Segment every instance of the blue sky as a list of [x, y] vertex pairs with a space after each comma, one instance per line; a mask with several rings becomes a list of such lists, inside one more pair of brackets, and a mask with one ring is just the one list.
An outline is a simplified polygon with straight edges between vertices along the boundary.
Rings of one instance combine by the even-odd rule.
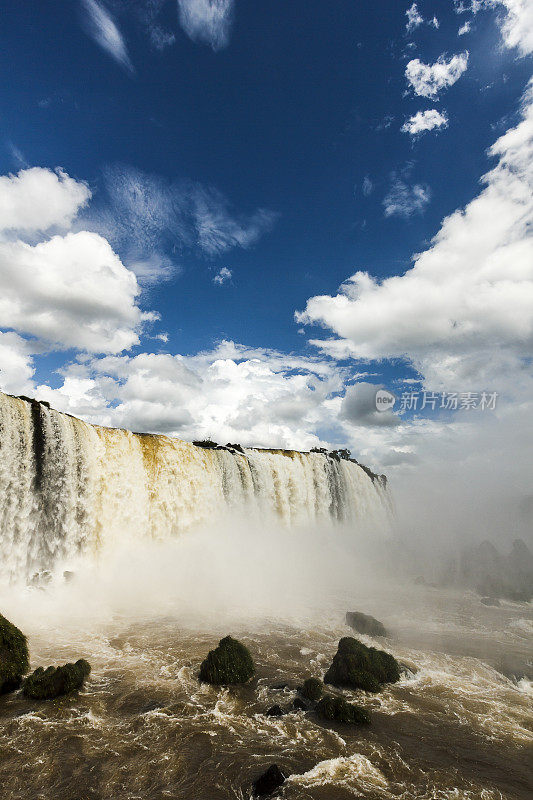
[[[17, 3], [11, 0], [4, 13], [0, 58], [4, 77], [0, 129], [0, 210], [5, 208], [0, 257], [0, 382], [6, 392], [34, 394], [90, 421], [179, 435], [295, 447], [345, 444], [381, 468], [407, 467], [435, 454], [423, 449], [450, 436], [458, 447], [466, 434], [486, 443], [494, 413], [471, 415], [426, 409], [397, 414], [401, 391], [497, 391], [503, 408], [522, 405], [529, 392], [533, 286], [527, 223], [529, 218], [532, 19], [525, 0], [419, 3], [294, 0], [84, 0]], [[373, 394], [380, 385], [398, 394], [393, 412], [376, 413]]]

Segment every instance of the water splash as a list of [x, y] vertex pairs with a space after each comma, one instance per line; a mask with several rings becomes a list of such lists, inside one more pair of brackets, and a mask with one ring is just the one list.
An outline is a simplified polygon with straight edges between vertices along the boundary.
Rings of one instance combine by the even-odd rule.
[[36, 402], [0, 394], [0, 570], [8, 579], [19, 579], [91, 556], [98, 559], [110, 547], [132, 548], [136, 542], [171, 540], [191, 528], [211, 523], [224, 516], [245, 516], [252, 525], [274, 520], [287, 528], [335, 522], [366, 525], [387, 530], [390, 517], [390, 501], [384, 482], [352, 461], [336, 459], [322, 453], [301, 453], [297, 451], [208, 449], [172, 438], [93, 426]]

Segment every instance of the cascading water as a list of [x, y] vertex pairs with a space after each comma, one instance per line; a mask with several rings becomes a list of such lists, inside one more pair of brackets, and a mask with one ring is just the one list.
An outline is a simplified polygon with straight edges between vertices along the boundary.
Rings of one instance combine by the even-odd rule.
[[372, 475], [353, 461], [333, 458], [323, 453], [248, 449], [244, 450], [203, 448], [172, 438], [94, 426], [38, 403], [0, 393], [0, 570], [6, 578], [24, 578], [81, 556], [96, 555], [113, 544], [127, 544], [143, 539], [164, 540], [176, 536], [195, 525], [211, 521], [225, 513], [233, 513], [260, 520], [275, 516], [288, 527], [336, 520], [346, 523], [369, 523], [386, 528], [391, 510], [384, 478]]

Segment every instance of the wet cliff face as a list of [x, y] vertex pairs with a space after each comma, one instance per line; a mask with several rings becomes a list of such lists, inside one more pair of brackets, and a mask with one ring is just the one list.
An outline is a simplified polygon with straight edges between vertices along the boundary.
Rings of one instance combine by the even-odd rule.
[[287, 527], [333, 521], [344, 523], [371, 521], [382, 527], [388, 524], [390, 504], [385, 481], [359, 466], [356, 462], [319, 452], [305, 453], [290, 451], [198, 446], [164, 436], [146, 435], [93, 426], [32, 400], [0, 394], [0, 554], [4, 571], [12, 577], [32, 574], [83, 554], [94, 554], [114, 541], [133, 542], [142, 538], [169, 539], [199, 524], [210, 522], [223, 514], [239, 514], [255, 520], [274, 519]]

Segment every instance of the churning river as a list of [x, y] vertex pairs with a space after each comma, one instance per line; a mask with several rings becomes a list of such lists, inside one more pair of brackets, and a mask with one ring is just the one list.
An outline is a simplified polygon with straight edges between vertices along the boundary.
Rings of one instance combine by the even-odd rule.
[[[284, 799], [527, 800], [533, 795], [532, 670], [533, 611], [530, 604], [503, 602], [499, 607], [484, 606], [474, 594], [410, 584], [381, 563], [387, 550], [391, 505], [385, 483], [355, 464], [323, 455], [257, 451], [206, 450], [163, 437], [149, 437], [94, 427], [28, 402], [0, 395], [0, 611], [28, 635], [32, 668], [86, 658], [93, 668], [81, 694], [52, 702], [30, 701], [17, 692], [0, 698], [0, 787], [4, 800], [212, 800], [249, 799], [252, 781], [274, 762], [289, 776], [279, 795]], [[297, 686], [308, 676], [322, 677], [335, 652], [339, 638], [352, 633], [343, 622], [348, 609], [374, 614], [388, 627], [390, 638], [362, 641], [390, 650], [405, 667], [401, 680], [376, 695], [346, 691], [344, 695], [371, 710], [373, 724], [363, 729], [320, 721], [312, 712], [294, 711], [276, 719], [264, 714], [271, 705], [290, 706]], [[218, 688], [198, 683], [198, 669], [205, 655], [228, 633], [247, 644], [256, 663], [256, 678], [244, 687]]]

